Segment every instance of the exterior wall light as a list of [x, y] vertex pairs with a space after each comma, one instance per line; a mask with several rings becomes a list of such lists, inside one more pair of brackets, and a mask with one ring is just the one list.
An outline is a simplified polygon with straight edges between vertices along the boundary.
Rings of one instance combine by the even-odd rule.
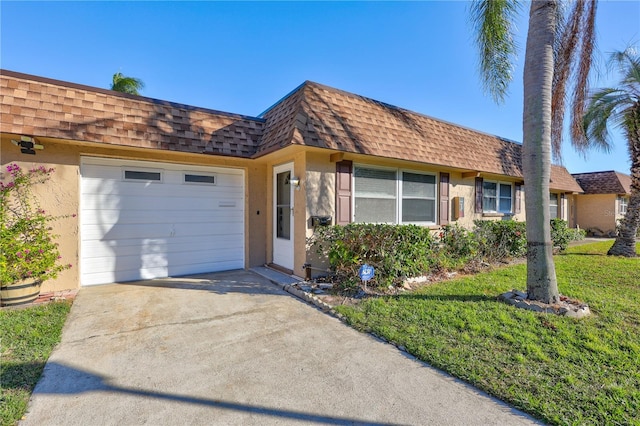
[[300, 178], [296, 177], [292, 177], [291, 179], [290, 177], [289, 183], [297, 190], [301, 189], [300, 188], [301, 181]]
[[20, 141], [12, 140], [10, 141], [15, 145], [21, 147], [21, 153], [25, 154], [34, 155], [36, 154], [36, 149], [40, 150], [45, 149], [43, 145], [36, 143], [35, 139], [31, 137], [27, 136], [21, 136]]

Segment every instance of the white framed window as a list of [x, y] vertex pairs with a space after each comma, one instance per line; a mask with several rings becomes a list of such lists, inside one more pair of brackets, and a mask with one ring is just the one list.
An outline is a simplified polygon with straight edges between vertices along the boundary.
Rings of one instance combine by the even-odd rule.
[[363, 166], [354, 166], [354, 180], [353, 184], [354, 192], [354, 222], [367, 223], [410, 223], [427, 225], [436, 223], [436, 175], [414, 171]]
[[154, 169], [130, 168], [124, 168], [123, 171], [123, 181], [133, 181], [156, 182], [162, 182], [162, 174], [161, 170]]
[[512, 205], [513, 195], [512, 184], [503, 182], [491, 181], [483, 180], [483, 212], [494, 213], [512, 213]]
[[618, 210], [619, 214], [623, 215], [626, 214], [627, 210], [628, 202], [628, 198], [623, 196], [618, 196]]
[[402, 223], [435, 223], [436, 219], [436, 175], [408, 172], [402, 172], [402, 201], [401, 205], [402, 217]]
[[549, 206], [550, 218], [552, 219], [557, 218], [559, 217], [558, 212], [558, 206], [559, 208], [558, 199], [558, 194], [554, 193], [550, 193], [549, 202]]
[[216, 178], [215, 174], [205, 173], [189, 173], [185, 172], [183, 175], [183, 182], [186, 184], [191, 184], [212, 185], [216, 185]]
[[397, 223], [397, 170], [382, 169], [356, 166], [354, 172], [354, 198], [355, 202], [354, 215], [354, 221], [364, 223]]

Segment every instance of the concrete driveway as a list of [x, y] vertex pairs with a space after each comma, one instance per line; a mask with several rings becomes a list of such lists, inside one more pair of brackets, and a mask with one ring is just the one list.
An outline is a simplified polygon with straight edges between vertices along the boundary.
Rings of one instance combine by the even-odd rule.
[[189, 277], [82, 288], [77, 297], [64, 330], [61, 344], [55, 349], [35, 390], [23, 425], [112, 425], [311, 424], [533, 424], [532, 419], [496, 400], [411, 358], [394, 347], [355, 330], [284, 292], [264, 278], [248, 271], [233, 271]]

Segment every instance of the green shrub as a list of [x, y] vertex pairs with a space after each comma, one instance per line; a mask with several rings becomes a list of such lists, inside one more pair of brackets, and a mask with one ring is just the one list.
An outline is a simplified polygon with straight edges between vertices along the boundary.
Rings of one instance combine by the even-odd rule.
[[582, 240], [586, 235], [586, 231], [578, 228], [569, 228], [566, 221], [558, 218], [551, 219], [551, 237], [554, 247], [557, 247], [563, 253], [568, 247], [569, 242]]
[[499, 261], [511, 258], [522, 257], [526, 255], [526, 226], [524, 222], [519, 222], [512, 220], [497, 221], [477, 220], [473, 222], [475, 226], [474, 232], [478, 241], [479, 247], [479, 253], [482, 258], [488, 261]]
[[555, 218], [551, 220], [551, 237], [553, 244], [553, 246], [558, 248], [561, 252], [565, 251], [568, 247], [569, 241], [569, 237], [568, 229], [566, 221], [561, 219]]
[[[375, 267], [375, 276], [367, 285], [373, 287], [384, 288], [401, 285], [406, 278], [424, 275], [437, 270], [461, 269], [475, 261], [497, 262], [525, 256], [527, 248], [525, 223], [511, 220], [499, 221], [476, 220], [473, 232], [458, 225], [445, 225], [434, 238], [429, 228], [413, 225], [367, 224], [354, 223], [343, 226], [318, 227], [309, 241], [310, 246], [327, 259], [334, 277], [337, 291], [355, 292], [362, 283], [358, 275], [359, 268], [365, 263]], [[551, 223], [553, 244], [563, 252], [570, 242], [584, 238], [585, 230], [567, 228], [566, 222], [555, 218]]]
[[479, 243], [475, 234], [465, 228], [456, 224], [454, 225], [445, 225], [438, 235], [440, 244], [438, 248], [438, 266], [448, 269], [458, 269], [462, 268], [470, 262], [478, 257], [479, 253]]
[[332, 271], [341, 290], [356, 290], [360, 284], [358, 273], [360, 266], [366, 263], [375, 268], [375, 276], [367, 285], [380, 288], [400, 285], [408, 277], [419, 276], [428, 273], [435, 261], [434, 254], [436, 248], [434, 240], [429, 229], [415, 225], [364, 224], [353, 223], [345, 226], [318, 227], [310, 242], [318, 253], [327, 257]]

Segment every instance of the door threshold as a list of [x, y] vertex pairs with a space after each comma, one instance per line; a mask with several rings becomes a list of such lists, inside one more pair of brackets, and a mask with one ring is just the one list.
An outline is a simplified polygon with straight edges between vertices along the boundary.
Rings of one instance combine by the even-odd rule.
[[294, 275], [294, 271], [292, 270], [273, 263], [269, 263], [265, 265], [265, 266], [274, 270], [290, 275]]

